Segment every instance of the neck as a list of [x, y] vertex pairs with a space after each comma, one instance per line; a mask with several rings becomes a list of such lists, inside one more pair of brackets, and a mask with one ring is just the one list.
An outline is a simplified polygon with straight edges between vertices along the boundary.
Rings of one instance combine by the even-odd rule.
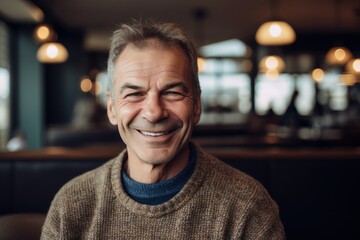
[[151, 184], [164, 181], [169, 179], [175, 176], [181, 172], [185, 168], [189, 161], [190, 153], [189, 146], [185, 146], [183, 150], [178, 153], [173, 159], [165, 163], [157, 164], [150, 164], [144, 161], [139, 160], [135, 158], [131, 158], [129, 155], [124, 167], [125, 171], [130, 178], [138, 182], [147, 184]]

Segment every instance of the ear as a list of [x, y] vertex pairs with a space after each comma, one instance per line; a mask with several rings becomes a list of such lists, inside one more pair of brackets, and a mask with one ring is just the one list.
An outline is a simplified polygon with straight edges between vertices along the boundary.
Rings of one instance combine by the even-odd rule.
[[117, 117], [116, 110], [114, 106], [113, 100], [109, 92], [106, 92], [107, 100], [107, 113], [109, 120], [112, 125], [117, 125]]
[[195, 125], [200, 121], [201, 113], [202, 112], [201, 101], [200, 99], [197, 99], [196, 104], [194, 104], [194, 108], [193, 123]]

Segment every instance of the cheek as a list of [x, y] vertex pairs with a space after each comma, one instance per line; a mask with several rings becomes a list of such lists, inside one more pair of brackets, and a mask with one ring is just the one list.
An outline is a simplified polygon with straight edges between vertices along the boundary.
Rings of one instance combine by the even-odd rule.
[[126, 124], [134, 119], [140, 110], [139, 104], [127, 103], [122, 102], [118, 102], [116, 105], [118, 121], [119, 123]]
[[176, 115], [184, 124], [188, 124], [189, 125], [193, 124], [194, 119], [194, 108], [192, 102], [188, 101], [187, 101], [176, 104], [174, 104], [170, 105], [168, 109], [172, 112], [172, 114]]

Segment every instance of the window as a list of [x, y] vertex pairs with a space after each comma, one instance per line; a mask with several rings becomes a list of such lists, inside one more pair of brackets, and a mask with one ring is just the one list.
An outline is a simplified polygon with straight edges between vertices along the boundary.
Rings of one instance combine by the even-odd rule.
[[6, 150], [6, 144], [9, 138], [10, 126], [10, 82], [9, 61], [9, 55], [8, 48], [9, 50], [8, 31], [7, 26], [2, 22], [0, 20], [0, 150]]

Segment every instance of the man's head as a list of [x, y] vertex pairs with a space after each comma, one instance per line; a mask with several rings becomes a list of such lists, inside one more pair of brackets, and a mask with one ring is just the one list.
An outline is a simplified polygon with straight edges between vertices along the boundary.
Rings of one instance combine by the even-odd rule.
[[145, 24], [137, 23], [133, 25], [122, 25], [120, 29], [114, 33], [108, 64], [108, 69], [110, 81], [108, 95], [108, 115], [111, 123], [118, 126], [120, 135], [127, 146], [129, 161], [153, 165], [166, 164], [176, 159], [185, 159], [188, 152], [187, 143], [191, 135], [193, 127], [199, 120], [201, 112], [200, 90], [197, 72], [196, 52], [194, 46], [178, 27], [172, 24]]
[[182, 49], [187, 56], [189, 61], [191, 74], [192, 85], [194, 96], [196, 100], [200, 99], [201, 91], [198, 77], [197, 54], [195, 46], [186, 34], [176, 25], [172, 23], [155, 23], [151, 21], [147, 22], [139, 22], [135, 21], [130, 24], [122, 24], [119, 29], [115, 31], [112, 38], [108, 60], [108, 92], [113, 94], [113, 88], [115, 64], [118, 57], [128, 44], [133, 44], [140, 48], [146, 46], [146, 41], [153, 38], [159, 40], [165, 45], [177, 45]]

